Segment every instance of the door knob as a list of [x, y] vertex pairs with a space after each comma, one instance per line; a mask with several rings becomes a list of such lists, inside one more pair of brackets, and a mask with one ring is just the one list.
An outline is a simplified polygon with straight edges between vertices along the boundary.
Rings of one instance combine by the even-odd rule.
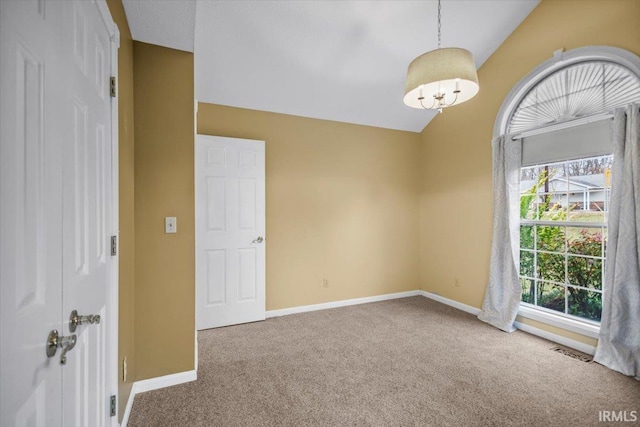
[[262, 243], [264, 240], [265, 239], [261, 236], [258, 237], [251, 242], [253, 243]]
[[67, 352], [73, 349], [76, 344], [77, 340], [77, 336], [74, 334], [70, 336], [59, 336], [58, 331], [54, 329], [50, 332], [47, 340], [46, 349], [46, 354], [48, 358], [53, 357], [56, 353], [58, 348], [62, 348], [63, 350], [60, 357], [60, 364], [65, 365], [67, 360], [66, 355]]
[[76, 331], [78, 325], [87, 324], [99, 324], [101, 319], [99, 315], [79, 315], [77, 310], [73, 310], [70, 316], [69, 329], [72, 333]]

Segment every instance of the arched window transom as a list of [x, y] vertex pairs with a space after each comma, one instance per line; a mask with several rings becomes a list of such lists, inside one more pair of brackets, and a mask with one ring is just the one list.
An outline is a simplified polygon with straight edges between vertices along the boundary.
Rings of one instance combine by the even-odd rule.
[[608, 112], [634, 102], [640, 102], [640, 78], [624, 66], [608, 61], [587, 61], [570, 65], [560, 69], [545, 77], [532, 88], [522, 99], [511, 115], [508, 126], [508, 133], [523, 131], [572, 120], [604, 112]]

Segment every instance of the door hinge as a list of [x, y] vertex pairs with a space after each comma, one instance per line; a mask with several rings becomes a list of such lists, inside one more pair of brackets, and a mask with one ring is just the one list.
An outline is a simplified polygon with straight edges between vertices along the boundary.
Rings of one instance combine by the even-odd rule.
[[110, 416], [112, 417], [116, 415], [116, 397], [117, 396], [113, 395], [111, 396], [110, 397]]
[[114, 76], [110, 77], [110, 96], [112, 97], [116, 97], [116, 77], [112, 77]]
[[117, 254], [117, 237], [115, 236], [111, 236], [111, 256], [116, 256]]

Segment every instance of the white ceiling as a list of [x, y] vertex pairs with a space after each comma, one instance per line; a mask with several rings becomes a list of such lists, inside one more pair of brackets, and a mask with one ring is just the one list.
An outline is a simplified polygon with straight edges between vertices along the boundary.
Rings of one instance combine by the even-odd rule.
[[[436, 115], [432, 111], [412, 110], [402, 103], [406, 68], [413, 58], [437, 47], [437, 1], [259, 1], [164, 0], [124, 0], [125, 9], [134, 40], [195, 52], [195, 98], [204, 102], [418, 132]], [[473, 52], [478, 68], [538, 4], [540, 0], [442, 0], [442, 47], [463, 47]]]
[[196, 0], [123, 0], [123, 4], [133, 39], [138, 41], [190, 52], [194, 52], [194, 40], [196, 5]]

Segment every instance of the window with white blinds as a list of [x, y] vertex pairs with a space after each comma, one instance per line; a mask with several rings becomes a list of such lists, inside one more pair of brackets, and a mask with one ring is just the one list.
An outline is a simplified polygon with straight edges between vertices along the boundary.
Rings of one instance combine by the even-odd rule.
[[633, 102], [640, 102], [640, 78], [625, 66], [607, 61], [585, 61], [562, 68], [545, 77], [524, 96], [511, 115], [507, 129], [509, 134], [569, 121], [603, 112], [611, 112], [616, 108], [625, 106]]

